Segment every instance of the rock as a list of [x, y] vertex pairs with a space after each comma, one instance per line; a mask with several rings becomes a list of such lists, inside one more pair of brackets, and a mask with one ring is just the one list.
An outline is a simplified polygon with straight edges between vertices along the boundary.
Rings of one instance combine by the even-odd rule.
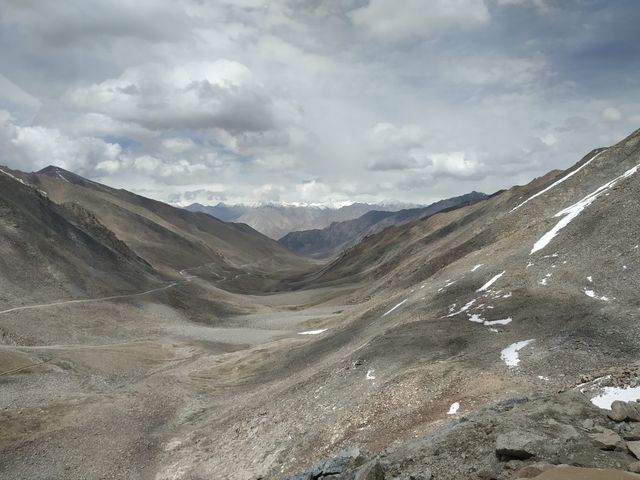
[[536, 455], [536, 447], [544, 438], [532, 433], [524, 431], [512, 431], [507, 433], [498, 435], [496, 439], [496, 444], [495, 451], [497, 456], [502, 459], [527, 459]]
[[384, 470], [379, 461], [375, 460], [368, 463], [359, 468], [356, 473], [354, 480], [385, 480], [385, 474]]
[[611, 411], [606, 414], [612, 420], [618, 422], [628, 421], [635, 422], [640, 422], [640, 405], [636, 402], [626, 402], [615, 400], [611, 406]]
[[334, 456], [324, 462], [321, 469], [321, 475], [334, 475], [342, 473], [348, 469], [358, 467], [364, 464], [367, 460], [367, 459], [358, 448], [349, 448], [339, 452]]
[[570, 466], [558, 466], [546, 471], [537, 477], [536, 480], [623, 480], [637, 480], [640, 478], [635, 474], [613, 469], [582, 468]]
[[629, 425], [622, 434], [623, 438], [628, 441], [636, 441], [640, 440], [640, 424], [638, 423], [634, 423], [630, 425]]
[[516, 473], [514, 478], [519, 479], [523, 479], [534, 478], [546, 471], [555, 467], [554, 465], [543, 463], [536, 463], [525, 467], [521, 469]]
[[626, 447], [624, 440], [614, 431], [609, 429], [603, 428], [601, 432], [593, 433], [589, 435], [598, 445], [601, 450], [624, 450]]
[[629, 441], [631, 442], [627, 442], [627, 447], [630, 452], [638, 459], [640, 459], [640, 441]]
[[289, 480], [314, 480], [329, 477], [338, 479], [340, 474], [349, 474], [353, 479], [354, 470], [367, 462], [367, 457], [357, 448], [349, 448], [339, 452], [331, 458], [314, 462], [306, 471], [300, 474], [290, 477]]
[[591, 419], [585, 419], [582, 423], [582, 427], [587, 430], [590, 430], [594, 428], [595, 424], [593, 420]]
[[628, 471], [634, 473], [640, 473], [640, 462], [635, 462], [628, 465], [627, 468]]

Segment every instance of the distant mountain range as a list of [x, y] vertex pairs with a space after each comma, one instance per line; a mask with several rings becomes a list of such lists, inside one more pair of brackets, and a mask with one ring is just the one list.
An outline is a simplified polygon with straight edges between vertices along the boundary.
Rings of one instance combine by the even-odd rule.
[[392, 225], [400, 225], [432, 215], [439, 212], [465, 205], [469, 205], [488, 198], [486, 194], [473, 191], [464, 195], [443, 200], [421, 208], [404, 209], [396, 212], [373, 210], [355, 219], [333, 223], [326, 228], [292, 232], [280, 239], [280, 243], [296, 253], [319, 258], [327, 258], [359, 242], [362, 238], [379, 232]]
[[334, 222], [338, 222], [355, 219], [372, 210], [383, 211], [396, 211], [417, 206], [402, 204], [377, 205], [357, 203], [339, 208], [326, 208], [314, 206], [300, 206], [266, 205], [255, 206], [241, 205], [229, 205], [222, 203], [211, 206], [194, 203], [185, 208], [190, 211], [203, 212], [227, 222], [244, 223], [276, 241], [291, 232], [296, 231], [325, 228]]

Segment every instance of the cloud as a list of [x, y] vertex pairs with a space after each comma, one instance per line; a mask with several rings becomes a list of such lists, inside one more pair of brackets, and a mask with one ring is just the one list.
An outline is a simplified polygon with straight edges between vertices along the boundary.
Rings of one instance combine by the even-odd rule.
[[218, 60], [214, 62], [193, 62], [170, 67], [160, 64], [148, 64], [129, 68], [118, 77], [93, 85], [72, 90], [68, 95], [70, 101], [77, 108], [107, 115], [115, 120], [134, 123], [151, 130], [176, 129], [197, 129], [218, 128], [232, 133], [270, 131], [287, 120], [280, 115], [284, 110], [256, 80], [248, 68], [236, 61]]
[[602, 111], [601, 116], [604, 121], [609, 122], [613, 122], [618, 121], [622, 119], [622, 113], [617, 108], [613, 107], [607, 107]]
[[480, 86], [490, 86], [525, 87], [549, 74], [547, 62], [542, 54], [536, 53], [527, 58], [502, 55], [494, 53], [490, 53], [486, 55], [476, 55], [460, 59], [447, 59], [445, 67], [446, 76], [457, 82]]
[[0, 84], [0, 145], [3, 164], [29, 171], [54, 162], [93, 179], [165, 200], [199, 198], [203, 201], [313, 203], [400, 201], [417, 203], [476, 190], [493, 191], [572, 164], [592, 148], [609, 144], [639, 127], [640, 95], [634, 80], [640, 76], [640, 63], [628, 60], [640, 56], [640, 34], [634, 21], [640, 11], [637, 1], [624, 0], [611, 7], [601, 2], [553, 2], [538, 0], [438, 0], [434, 1], [346, 0], [301, 1], [223, 0], [212, 2], [196, 0], [70, 0], [66, 2], [0, 1], [0, 47], [4, 53]]
[[355, 25], [365, 29], [374, 36], [382, 40], [388, 40], [395, 41], [415, 37], [429, 36], [443, 29], [471, 27], [486, 24], [490, 19], [489, 12], [483, 0], [433, 0], [427, 3], [420, 0], [411, 0], [400, 3], [392, 0], [370, 0], [367, 5], [352, 11], [350, 15]]

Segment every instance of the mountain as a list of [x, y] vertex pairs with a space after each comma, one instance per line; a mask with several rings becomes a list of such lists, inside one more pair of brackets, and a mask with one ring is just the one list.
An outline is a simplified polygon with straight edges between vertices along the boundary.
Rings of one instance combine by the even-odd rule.
[[304, 260], [294, 255], [282, 246], [244, 224], [224, 222], [201, 212], [193, 212], [178, 208], [125, 191], [116, 189], [90, 181], [58, 167], [51, 166], [29, 176], [30, 181], [48, 194], [49, 198], [60, 205], [76, 204], [89, 211], [118, 238], [156, 269], [165, 273], [172, 273], [184, 269], [209, 264], [219, 272], [223, 271], [233, 275], [244, 273], [248, 268], [262, 273], [277, 270], [295, 269], [306, 264]]
[[278, 241], [292, 251], [300, 254], [318, 258], [325, 258], [330, 257], [349, 247], [354, 245], [366, 236], [377, 233], [390, 226], [399, 225], [423, 218], [445, 210], [474, 203], [489, 198], [486, 194], [475, 192], [440, 201], [426, 207], [400, 210], [395, 212], [375, 210], [368, 212], [356, 219], [333, 223], [323, 229], [319, 229], [291, 232]]
[[[640, 332], [638, 292], [640, 280], [640, 129], [612, 147], [594, 149], [565, 171], [555, 171], [472, 204], [449, 209], [368, 236], [325, 262], [303, 259], [247, 227], [229, 225], [95, 184], [55, 169], [32, 175], [6, 170], [0, 188], [2, 198], [0, 340], [0, 477], [10, 479], [32, 478], [279, 479], [396, 478], [400, 479], [635, 478], [619, 469], [636, 469], [640, 389]], [[128, 296], [85, 297], [114, 287], [124, 294], [124, 281], [132, 285]], [[220, 250], [186, 271], [197, 256], [214, 248]], [[168, 282], [159, 291], [155, 278]], [[76, 303], [67, 302], [74, 287]]]
[[1, 166], [0, 173], [0, 277], [1, 303], [18, 306], [28, 299], [35, 301], [53, 298], [70, 298], [81, 295], [99, 295], [129, 291], [134, 288], [149, 288], [162, 282], [162, 278], [149, 264], [115, 236], [90, 212], [75, 204], [61, 205], [52, 202], [44, 191], [28, 181], [28, 176]]
[[253, 206], [237, 205], [227, 205], [223, 203], [213, 206], [206, 206], [196, 203], [186, 207], [187, 210], [207, 213], [221, 220], [245, 223], [265, 235], [276, 240], [293, 231], [324, 228], [335, 222], [354, 219], [372, 210], [387, 211], [396, 211], [403, 207], [396, 205], [373, 205], [361, 203], [356, 203], [338, 208], [329, 208], [314, 206], [292, 206], [270, 205]]

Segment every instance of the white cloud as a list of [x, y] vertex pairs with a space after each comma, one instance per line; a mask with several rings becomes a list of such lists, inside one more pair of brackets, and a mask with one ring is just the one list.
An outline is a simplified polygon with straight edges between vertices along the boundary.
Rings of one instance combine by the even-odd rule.
[[351, 12], [351, 18], [355, 24], [368, 30], [371, 34], [384, 40], [401, 40], [413, 37], [420, 37], [427, 36], [444, 29], [476, 26], [486, 24], [491, 19], [488, 10], [483, 0], [432, 0], [428, 2], [421, 0], [410, 0], [399, 2], [392, 0], [370, 0], [367, 5]]
[[622, 113], [617, 108], [613, 107], [608, 107], [603, 110], [601, 114], [602, 119], [607, 122], [613, 122], [618, 121], [622, 119]]
[[537, 53], [526, 58], [522, 57], [513, 57], [492, 53], [485, 55], [476, 55], [460, 59], [446, 59], [445, 71], [447, 76], [457, 82], [480, 86], [493, 85], [500, 85], [512, 87], [525, 86], [537, 80], [542, 76], [548, 74], [547, 62], [542, 54]]
[[214, 62], [193, 62], [170, 67], [160, 64], [149, 64], [128, 68], [118, 77], [91, 86], [74, 89], [68, 95], [71, 102], [78, 108], [107, 115], [118, 121], [135, 123], [149, 129], [197, 129], [218, 128], [230, 132], [259, 132], [274, 129], [287, 120], [279, 115], [283, 111], [257, 81], [247, 67], [237, 62], [225, 60], [218, 60]]

